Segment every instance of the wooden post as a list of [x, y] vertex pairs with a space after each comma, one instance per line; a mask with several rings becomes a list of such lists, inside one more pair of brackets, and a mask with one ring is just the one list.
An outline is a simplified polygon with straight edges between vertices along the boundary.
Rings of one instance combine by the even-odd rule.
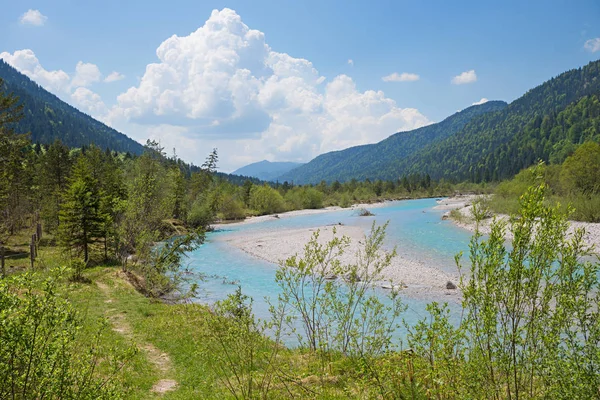
[[34, 251], [34, 257], [37, 257], [37, 235], [34, 233], [32, 236], [31, 240], [31, 244]]
[[35, 256], [34, 254], [35, 250], [35, 246], [32, 242], [30, 245], [30, 258], [31, 268], [33, 271], [34, 265]]
[[40, 240], [42, 239], [42, 227], [41, 223], [38, 222], [36, 226], [36, 233], [39, 241]]
[[3, 246], [0, 246], [0, 276], [4, 277], [5, 275], [5, 250]]

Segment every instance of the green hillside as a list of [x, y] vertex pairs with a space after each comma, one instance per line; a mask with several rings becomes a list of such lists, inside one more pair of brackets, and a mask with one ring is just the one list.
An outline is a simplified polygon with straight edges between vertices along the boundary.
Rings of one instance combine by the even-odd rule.
[[24, 117], [14, 126], [15, 132], [30, 133], [32, 142], [51, 144], [58, 138], [66, 145], [70, 147], [80, 147], [94, 144], [100, 147], [122, 152], [129, 152], [133, 154], [142, 154], [143, 146], [132, 139], [96, 120], [66, 103], [47, 91], [0, 59], [0, 77], [4, 82], [1, 89], [6, 93], [12, 93], [19, 98], [20, 102], [24, 107]]
[[279, 177], [279, 181], [292, 181], [296, 183], [317, 183], [323, 180], [330, 182], [337, 180], [343, 182], [354, 178], [361, 180], [368, 179], [378, 179], [393, 180], [402, 175], [401, 160], [409, 156], [415, 152], [433, 143], [437, 142], [454, 134], [464, 127], [471, 119], [482, 114], [496, 112], [506, 107], [506, 103], [499, 101], [491, 101], [484, 104], [473, 106], [452, 115], [441, 122], [410, 131], [397, 133], [376, 144], [358, 146], [343, 150], [322, 154], [310, 162]]
[[475, 118], [458, 133], [442, 141], [430, 145], [401, 163], [400, 170], [406, 173], [427, 172], [435, 179], [443, 177], [458, 181], [467, 179], [476, 182], [509, 178], [540, 159], [551, 162], [560, 162], [585, 140], [598, 140], [599, 129], [597, 97], [600, 93], [600, 61], [594, 61], [582, 68], [566, 72], [529, 91], [524, 95], [510, 104], [504, 110]]

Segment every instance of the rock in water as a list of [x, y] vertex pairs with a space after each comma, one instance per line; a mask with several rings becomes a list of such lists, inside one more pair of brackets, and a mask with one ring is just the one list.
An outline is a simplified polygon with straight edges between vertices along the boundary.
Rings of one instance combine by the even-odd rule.
[[446, 285], [446, 289], [448, 289], [453, 290], [457, 288], [457, 287], [453, 282], [449, 281], [447, 281]]

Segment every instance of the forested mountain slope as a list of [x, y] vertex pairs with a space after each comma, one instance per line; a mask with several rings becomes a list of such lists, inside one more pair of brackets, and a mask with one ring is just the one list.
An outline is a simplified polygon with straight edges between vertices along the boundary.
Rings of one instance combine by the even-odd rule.
[[566, 72], [531, 90], [499, 112], [482, 115], [472, 120], [457, 134], [430, 145], [401, 162], [400, 169], [406, 173], [428, 173], [433, 179], [446, 178], [454, 180], [488, 181], [512, 177], [522, 169], [531, 165], [539, 159], [552, 162], [560, 162], [584, 140], [599, 140], [598, 111], [598, 96], [600, 92], [600, 61], [594, 61], [582, 68]]
[[20, 100], [24, 107], [24, 118], [19, 121], [14, 128], [16, 132], [25, 133], [30, 132], [32, 142], [49, 144], [59, 139], [69, 147], [79, 147], [92, 144], [120, 152], [129, 152], [133, 154], [142, 154], [143, 146], [132, 139], [96, 120], [64, 102], [54, 95], [50, 93], [6, 63], [0, 59], [0, 76], [4, 81], [2, 89], [5, 93], [14, 93]]
[[265, 160], [259, 162], [253, 163], [240, 168], [232, 172], [232, 174], [257, 178], [264, 181], [274, 181], [281, 175], [286, 173], [291, 170], [302, 165], [301, 163], [289, 162], [272, 162]]
[[317, 183], [323, 180], [330, 182], [337, 180], [342, 182], [353, 178], [362, 180], [367, 178], [393, 180], [398, 178], [404, 171], [398, 167], [401, 161], [415, 152], [431, 144], [453, 135], [460, 130], [472, 119], [482, 114], [496, 112], [506, 107], [506, 103], [501, 101], [491, 101], [484, 104], [472, 106], [453, 115], [438, 123], [410, 131], [397, 133], [376, 144], [358, 146], [343, 150], [323, 154], [317, 157], [310, 162], [279, 177], [279, 181], [288, 181], [301, 184], [306, 183]]

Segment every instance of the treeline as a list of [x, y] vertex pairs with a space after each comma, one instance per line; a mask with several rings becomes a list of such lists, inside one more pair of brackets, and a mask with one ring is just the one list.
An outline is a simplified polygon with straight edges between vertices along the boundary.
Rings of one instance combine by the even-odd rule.
[[545, 164], [523, 170], [512, 179], [501, 183], [495, 189], [495, 194], [488, 202], [493, 211], [510, 214], [515, 213], [519, 207], [520, 196], [528, 186], [538, 184], [540, 170], [541, 177], [548, 190], [547, 199], [551, 203], [561, 205], [564, 213], [568, 213], [571, 219], [580, 221], [595, 222], [600, 222], [600, 144], [590, 141], [579, 146], [575, 152], [565, 160], [563, 164]]

